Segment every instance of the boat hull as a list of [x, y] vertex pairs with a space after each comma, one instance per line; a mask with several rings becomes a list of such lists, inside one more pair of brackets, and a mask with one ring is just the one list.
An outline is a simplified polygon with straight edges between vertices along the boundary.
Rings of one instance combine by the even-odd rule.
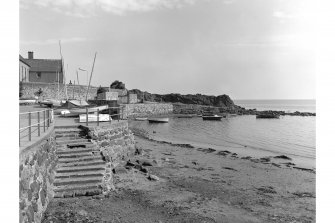
[[220, 120], [224, 117], [222, 116], [202, 116], [203, 120], [219, 121], [222, 121]]
[[169, 119], [167, 118], [150, 118], [152, 119], [148, 119], [149, 123], [168, 123], [169, 121]]
[[[82, 108], [80, 109], [68, 109], [69, 113], [64, 114], [63, 116], [68, 117], [75, 117], [80, 115], [81, 114], [86, 114], [86, 108]], [[89, 113], [93, 113], [99, 111], [97, 110], [101, 111], [104, 110], [108, 108], [108, 105], [103, 105], [105, 106], [92, 107], [87, 109], [88, 114]]]
[[145, 121], [149, 119], [147, 118], [143, 118], [139, 117], [134, 119], [137, 121]]

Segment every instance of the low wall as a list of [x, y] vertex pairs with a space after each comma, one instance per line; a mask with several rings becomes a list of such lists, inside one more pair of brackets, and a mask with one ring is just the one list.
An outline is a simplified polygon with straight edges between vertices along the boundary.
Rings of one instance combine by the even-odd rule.
[[169, 114], [173, 112], [173, 106], [172, 104], [164, 103], [155, 103], [151, 104], [124, 104], [123, 113], [122, 115], [125, 119], [129, 117], [134, 117], [149, 116], [154, 115]]
[[52, 182], [53, 184], [57, 162], [56, 149], [53, 132], [48, 138], [41, 141], [41, 143], [33, 147], [20, 152], [19, 175], [19, 190], [20, 222], [40, 222], [43, 214], [49, 202], [53, 197]]
[[[59, 92], [58, 89], [58, 85], [56, 84], [40, 83], [33, 83], [29, 82], [29, 83], [22, 82], [22, 96], [23, 98], [30, 97], [34, 97], [36, 92], [38, 92], [40, 88], [43, 92], [40, 97], [41, 98], [65, 99], [66, 98], [65, 89], [65, 85], [63, 84], [59, 84]], [[67, 93], [69, 98], [76, 99], [84, 100], [86, 98], [87, 86], [81, 85], [67, 85]], [[88, 99], [94, 99], [96, 95], [97, 91], [97, 87], [90, 87], [88, 95]]]
[[89, 137], [95, 141], [103, 157], [106, 162], [106, 170], [104, 178], [103, 191], [107, 192], [114, 188], [112, 175], [115, 170], [114, 170], [122, 161], [126, 161], [130, 157], [132, 157], [135, 153], [135, 141], [133, 133], [129, 130], [127, 121], [120, 121], [109, 126], [95, 127], [82, 127], [87, 129], [87, 133]]

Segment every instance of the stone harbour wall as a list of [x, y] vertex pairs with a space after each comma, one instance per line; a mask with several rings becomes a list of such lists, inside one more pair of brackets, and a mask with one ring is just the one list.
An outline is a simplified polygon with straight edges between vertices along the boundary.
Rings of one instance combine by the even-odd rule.
[[133, 156], [135, 153], [135, 141], [133, 133], [129, 130], [127, 121], [119, 121], [121, 122], [114, 123], [110, 126], [96, 127], [92, 127], [88, 128], [88, 136], [95, 141], [103, 157], [106, 162], [106, 170], [104, 178], [103, 192], [107, 192], [114, 189], [113, 180], [113, 172], [115, 172], [115, 168], [122, 162]]
[[19, 175], [19, 206], [20, 222], [33, 222], [37, 223], [41, 221], [44, 212], [49, 202], [53, 197], [52, 184], [54, 180], [56, 166], [57, 164], [56, 148], [53, 135], [51, 135], [46, 139], [44, 140], [38, 145], [20, 152]]
[[[40, 83], [33, 83], [29, 82], [29, 83], [22, 82], [22, 98], [28, 98], [36, 96], [35, 93], [39, 91], [40, 88], [42, 92], [42, 93], [40, 97], [42, 99], [52, 98], [53, 99], [66, 99], [65, 89], [65, 85], [63, 84], [59, 84], [59, 92], [58, 89], [58, 85], [56, 84]], [[86, 98], [87, 86], [81, 85], [67, 85], [67, 90], [68, 98], [75, 99], [83, 100]], [[88, 99], [94, 99], [97, 95], [97, 87], [93, 87], [91, 86], [89, 90], [88, 97]]]
[[154, 115], [171, 114], [173, 111], [173, 105], [168, 103], [153, 103], [151, 104], [126, 104], [122, 105], [123, 107], [123, 112], [122, 117], [125, 118], [132, 117], [151, 116]]

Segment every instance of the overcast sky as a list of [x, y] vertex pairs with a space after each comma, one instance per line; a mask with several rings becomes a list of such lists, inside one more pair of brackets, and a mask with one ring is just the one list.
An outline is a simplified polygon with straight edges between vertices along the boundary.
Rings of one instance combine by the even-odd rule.
[[[313, 5], [307, 0], [130, 0], [21, 0], [20, 5], [20, 54], [27, 58], [27, 51], [34, 51], [34, 58], [49, 59], [60, 58], [58, 40], [61, 40], [64, 59], [67, 66], [67, 82], [76, 80], [76, 71], [79, 67], [91, 71], [95, 51], [97, 55], [92, 84], [96, 86], [109, 86], [115, 79], [125, 83], [128, 89], [136, 88], [154, 93], [199, 93], [213, 95], [227, 94], [234, 99], [315, 99], [315, 78], [313, 16]], [[79, 77], [80, 84], [86, 84], [86, 73], [80, 70]]]

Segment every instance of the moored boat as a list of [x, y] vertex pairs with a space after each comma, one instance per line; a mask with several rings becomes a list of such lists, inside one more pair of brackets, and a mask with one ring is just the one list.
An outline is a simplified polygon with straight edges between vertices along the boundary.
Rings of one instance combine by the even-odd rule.
[[261, 118], [270, 119], [273, 118], [271, 119], [276, 118], [274, 119], [279, 119], [280, 116], [275, 114], [260, 114], [256, 115], [256, 118]]
[[215, 120], [220, 121], [223, 117], [224, 116], [214, 115], [204, 115], [202, 116], [203, 120]]
[[169, 122], [169, 118], [150, 118], [148, 119], [149, 123], [168, 123]]

